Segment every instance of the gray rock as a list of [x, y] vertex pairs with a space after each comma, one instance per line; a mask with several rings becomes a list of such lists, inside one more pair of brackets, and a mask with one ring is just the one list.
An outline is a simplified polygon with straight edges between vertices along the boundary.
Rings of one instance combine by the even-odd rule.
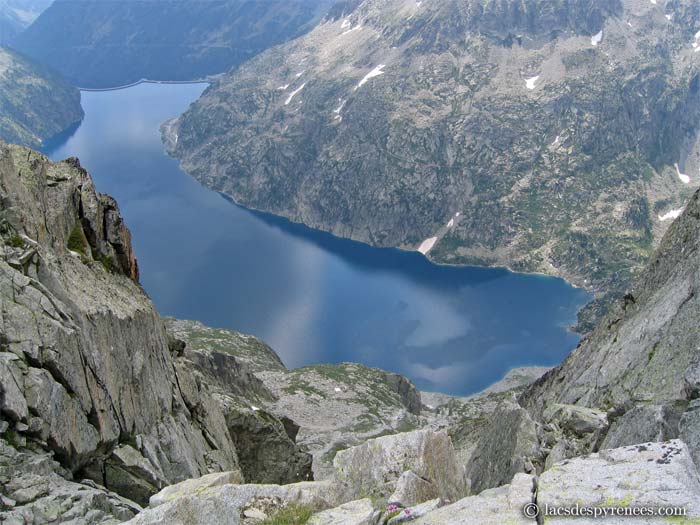
[[398, 479], [394, 493], [388, 499], [388, 503], [395, 503], [400, 505], [406, 507], [427, 501], [438, 496], [437, 486], [434, 483], [419, 476], [410, 470], [403, 473]]
[[24, 380], [21, 368], [23, 364], [19, 357], [13, 354], [5, 353], [0, 353], [0, 410], [4, 416], [16, 421], [26, 421], [28, 413], [27, 404], [23, 394], [24, 388]]
[[655, 405], [651, 406], [638, 406], [628, 411], [611, 425], [600, 448], [603, 449], [623, 447], [640, 443], [666, 441], [679, 437], [679, 426], [680, 414], [674, 406], [662, 405]]
[[313, 480], [312, 456], [299, 448], [289, 435], [285, 426], [280, 419], [260, 409], [254, 411], [249, 408], [237, 409], [232, 407], [226, 410], [226, 423], [237, 450], [240, 465], [244, 478], [250, 483], [264, 483], [281, 484]]
[[524, 518], [522, 512], [523, 505], [533, 502], [534, 478], [530, 475], [522, 473], [515, 475], [511, 484], [491, 489], [485, 490], [478, 495], [465, 498], [431, 512], [413, 522], [417, 525], [463, 525], [467, 522], [482, 525], [502, 525], [506, 523], [516, 525], [532, 525], [533, 521]]
[[392, 525], [416, 520], [430, 513], [443, 506], [443, 501], [439, 498], [427, 501], [420, 504], [401, 509], [398, 515], [394, 516], [387, 521], [387, 525]]
[[166, 487], [156, 494], [151, 497], [149, 503], [150, 507], [154, 508], [171, 501], [192, 494], [201, 493], [211, 488], [229, 484], [239, 484], [243, 481], [239, 471], [214, 473], [197, 478], [188, 479], [183, 481]]
[[687, 445], [696, 466], [700, 469], [700, 400], [694, 399], [690, 404], [682, 415], [679, 424], [679, 436]]
[[210, 525], [214, 523], [218, 525], [241, 525], [241, 515], [252, 508], [256, 509], [269, 516], [275, 510], [292, 505], [301, 505], [318, 511], [336, 506], [339, 499], [335, 488], [330, 482], [303, 482], [289, 485], [244, 485], [226, 484], [218, 486], [208, 486], [192, 489], [185, 485], [180, 485], [176, 490], [177, 494], [171, 491], [167, 499], [155, 496], [160, 503], [155, 507], [146, 510], [127, 523], [131, 525]]
[[549, 452], [546, 458], [544, 466], [545, 470], [550, 468], [555, 464], [565, 459], [573, 457], [587, 452], [587, 448], [581, 447], [579, 443], [570, 440], [566, 438], [561, 438]]
[[[416, 475], [434, 485], [436, 495], [445, 499], [455, 500], [467, 493], [468, 487], [463, 467], [457, 461], [455, 451], [448, 435], [445, 431], [418, 430], [369, 440], [363, 444], [337, 453], [334, 460], [335, 479], [344, 487], [345, 499], [354, 499], [359, 495], [381, 498], [388, 498], [397, 488], [397, 484], [403, 473], [410, 470]], [[420, 495], [416, 491], [412, 496]]]
[[593, 432], [605, 429], [608, 425], [606, 413], [583, 407], [572, 405], [552, 404], [543, 412], [543, 419], [546, 423], [550, 423], [554, 424], [563, 431], [578, 437], [583, 437]]
[[690, 400], [700, 398], [700, 363], [693, 363], [686, 371], [683, 377], [683, 391], [686, 398]]
[[366, 498], [364, 499], [352, 501], [339, 506], [313, 515], [307, 523], [310, 525], [375, 525], [378, 521], [379, 513], [374, 510], [371, 499]]
[[43, 525], [51, 523], [70, 523], [74, 525], [115, 524], [129, 519], [142, 509], [137, 504], [119, 496], [93, 483], [76, 483], [65, 478], [66, 473], [50, 455], [31, 452], [20, 452], [0, 438], [0, 492], [3, 496], [0, 511], [0, 522], [7, 524], [24, 524]]
[[[541, 475], [538, 482], [537, 501], [539, 506], [592, 506], [641, 507], [647, 506], [684, 507], [688, 510], [686, 519], [700, 518], [700, 479], [685, 444], [678, 440], [662, 443], [649, 443], [604, 451], [585, 457], [577, 457], [558, 464]], [[630, 522], [629, 518], [607, 517], [604, 522], [616, 525]], [[569, 519], [546, 517], [546, 523], [570, 523]], [[635, 524], [658, 523], [658, 519], [647, 519], [636, 517]], [[581, 523], [589, 524], [601, 520], [583, 519]]]
[[541, 455], [535, 422], [530, 417], [527, 411], [512, 403], [505, 403], [494, 412], [489, 421], [479, 432], [476, 445], [467, 464], [467, 475], [471, 483], [471, 491], [476, 494], [483, 490], [508, 483], [515, 474], [524, 472], [528, 464]]
[[115, 449], [105, 463], [104, 470], [105, 483], [115, 491], [144, 506], [148, 505], [150, 496], [156, 493], [166, 482], [162, 473], [147, 459], [142, 456], [140, 452], [129, 445], [121, 445]]

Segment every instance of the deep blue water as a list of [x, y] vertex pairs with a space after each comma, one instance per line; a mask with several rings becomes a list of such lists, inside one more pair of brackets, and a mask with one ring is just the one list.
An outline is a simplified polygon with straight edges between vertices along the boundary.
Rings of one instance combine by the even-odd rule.
[[510, 368], [520, 365], [556, 365], [577, 344], [579, 337], [566, 329], [589, 296], [558, 279], [512, 273], [502, 269], [460, 268], [433, 265], [418, 253], [372, 248], [237, 206], [203, 187], [179, 169], [176, 161], [164, 155], [158, 128], [162, 122], [183, 112], [206, 86], [143, 84], [127, 89], [103, 92], [82, 92], [86, 118], [72, 134], [47, 147], [46, 153], [55, 160], [77, 155], [93, 176], [98, 190], [115, 196], [132, 232], [143, 285], [163, 315], [200, 320], [208, 325], [235, 329], [261, 337], [275, 349], [288, 366], [354, 361], [399, 372], [411, 378], [420, 388], [458, 394], [473, 393], [501, 378]]

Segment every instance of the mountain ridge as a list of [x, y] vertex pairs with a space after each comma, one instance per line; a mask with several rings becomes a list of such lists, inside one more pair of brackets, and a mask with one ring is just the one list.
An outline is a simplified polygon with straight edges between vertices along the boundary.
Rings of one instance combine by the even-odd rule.
[[223, 72], [238, 65], [268, 47], [300, 35], [322, 15], [331, 0], [250, 2], [243, 0], [168, 0], [157, 2], [146, 0], [129, 0], [122, 2], [83, 0], [57, 0], [25, 31], [12, 40], [13, 47], [39, 62], [47, 64], [77, 85], [86, 88], [103, 88], [126, 85], [144, 78], [156, 80], [192, 80]]

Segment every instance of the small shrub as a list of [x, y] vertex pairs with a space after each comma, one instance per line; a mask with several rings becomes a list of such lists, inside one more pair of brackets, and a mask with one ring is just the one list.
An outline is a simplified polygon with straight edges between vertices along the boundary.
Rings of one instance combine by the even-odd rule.
[[10, 246], [16, 248], [20, 248], [24, 246], [25, 244], [23, 240], [20, 236], [19, 234], [15, 233], [10, 237], [9, 242]]
[[118, 268], [113, 258], [113, 257], [105, 255], [93, 249], [92, 254], [94, 259], [102, 264], [105, 269], [106, 270], [111, 273], [117, 273]]
[[257, 525], [305, 525], [314, 512], [310, 507], [302, 505], [290, 505], [279, 510], [271, 516], [261, 522]]
[[86, 255], [86, 247], [88, 243], [82, 228], [80, 222], [77, 222], [72, 231], [68, 239], [67, 244], [67, 248], [72, 251], [80, 254], [84, 256]]

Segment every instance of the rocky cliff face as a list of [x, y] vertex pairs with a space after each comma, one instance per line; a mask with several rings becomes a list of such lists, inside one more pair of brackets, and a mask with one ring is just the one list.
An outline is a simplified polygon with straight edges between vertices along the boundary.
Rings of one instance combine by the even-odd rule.
[[[182, 387], [191, 380], [188, 370], [178, 369], [158, 315], [137, 282], [138, 272], [129, 237], [114, 200], [95, 191], [91, 179], [75, 159], [55, 164], [32, 150], [1, 144], [0, 149], [0, 184], [2, 255], [0, 259], [0, 286], [2, 293], [0, 364], [0, 410], [3, 439], [28, 453], [52, 453], [65, 477], [88, 478], [138, 501], [147, 501], [149, 495], [164, 485], [212, 471], [238, 469], [237, 456], [222, 413], [206, 391], [198, 392], [200, 404], [188, 404], [191, 394]], [[13, 488], [5, 485], [3, 491], [18, 504], [13, 512], [30, 512], [21, 506], [34, 507], [34, 499], [13, 498]]]
[[14, 47], [34, 59], [50, 66], [81, 87], [110, 87], [128, 84], [146, 78], [157, 80], [190, 80], [225, 71], [242, 63], [265, 49], [298, 36], [312, 27], [330, 4], [331, 0], [277, 0], [258, 2], [238, 0], [170, 0], [166, 2], [131, 0], [120, 2], [85, 0], [56, 0], [30, 27], [12, 41]]
[[80, 93], [57, 74], [29, 60], [9, 49], [0, 46], [0, 140], [36, 147], [42, 146], [44, 140], [54, 136], [82, 119], [83, 113], [80, 103]]
[[378, 245], [421, 250], [440, 263], [506, 265], [515, 269], [559, 275], [598, 293], [623, 290], [647, 259], [663, 233], [698, 184], [698, 99], [697, 32], [700, 28], [700, 12], [694, 2], [680, 0], [664, 4], [638, 0], [547, 2], [468, 0], [429, 2], [367, 0], [341, 3], [310, 34], [266, 52], [218, 81], [181, 117], [168, 128], [170, 150], [198, 180], [250, 207], [269, 211], [333, 233]]
[[679, 219], [671, 225], [647, 267], [634, 284], [596, 328], [563, 363], [543, 376], [520, 396], [519, 402], [540, 425], [537, 436], [542, 446], [532, 457], [552, 464], [559, 459], [605, 448], [680, 437], [686, 440], [696, 461], [700, 460], [699, 441], [694, 437], [700, 428], [697, 399], [700, 395], [700, 350], [697, 325], [700, 309], [697, 292], [700, 281], [700, 192], [696, 192]]

